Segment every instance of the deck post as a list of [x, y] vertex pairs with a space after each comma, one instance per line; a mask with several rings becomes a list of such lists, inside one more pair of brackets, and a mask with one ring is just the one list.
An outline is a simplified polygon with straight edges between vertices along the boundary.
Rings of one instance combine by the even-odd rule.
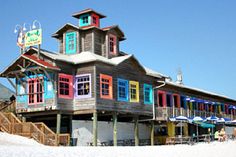
[[155, 124], [154, 126], [154, 121], [151, 121], [151, 144], [153, 147], [154, 143], [154, 130]]
[[59, 134], [60, 134], [61, 126], [61, 113], [57, 113], [57, 118], [56, 122], [57, 120], [56, 127], [56, 133]]
[[113, 114], [113, 146], [117, 146], [117, 114], [115, 111]]
[[97, 112], [96, 109], [93, 113], [93, 146], [97, 146]]
[[134, 127], [135, 141], [135, 146], [139, 146], [139, 130], [138, 123], [139, 125], [138, 120], [138, 116], [134, 118]]

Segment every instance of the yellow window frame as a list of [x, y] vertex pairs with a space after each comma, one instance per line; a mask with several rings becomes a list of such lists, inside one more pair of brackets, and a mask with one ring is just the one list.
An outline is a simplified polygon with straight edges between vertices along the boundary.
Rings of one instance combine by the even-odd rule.
[[135, 81], [129, 81], [129, 90], [130, 102], [139, 102], [139, 82]]

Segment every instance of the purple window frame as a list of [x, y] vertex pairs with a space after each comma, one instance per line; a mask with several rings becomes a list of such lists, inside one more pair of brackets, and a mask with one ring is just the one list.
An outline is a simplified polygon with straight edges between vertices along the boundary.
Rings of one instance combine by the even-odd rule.
[[[91, 74], [79, 74], [81, 75], [76, 75], [75, 78], [75, 84], [74, 82], [75, 90], [74, 92], [75, 98], [81, 99], [86, 98], [91, 98], [92, 94], [91, 96], [92, 90], [91, 86], [92, 88], [91, 83]], [[78, 85], [78, 78], [80, 77], [84, 77], [85, 76], [89, 76], [89, 87], [90, 91], [89, 89], [89, 94], [85, 95], [79, 95], [77, 94], [78, 88], [77, 83]]]

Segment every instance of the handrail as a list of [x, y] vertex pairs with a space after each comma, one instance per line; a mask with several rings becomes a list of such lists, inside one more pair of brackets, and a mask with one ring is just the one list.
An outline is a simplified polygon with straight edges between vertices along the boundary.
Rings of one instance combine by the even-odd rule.
[[20, 118], [18, 118], [11, 112], [6, 112], [8, 113], [3, 113], [9, 120], [11, 123], [20, 123], [22, 122], [18, 119]]
[[11, 130], [11, 123], [5, 115], [1, 112], [0, 113], [0, 130], [7, 132], [9, 132], [10, 134]]
[[191, 110], [182, 108], [166, 107], [156, 107], [156, 117], [159, 119], [165, 119], [169, 117], [173, 117], [182, 115], [183, 116], [190, 117], [199, 116], [204, 117], [208, 117], [214, 115], [218, 117], [226, 117], [228, 118], [233, 117], [234, 120], [236, 118], [235, 114], [234, 116], [228, 114], [222, 113], [218, 113], [210, 112], [195, 110]]

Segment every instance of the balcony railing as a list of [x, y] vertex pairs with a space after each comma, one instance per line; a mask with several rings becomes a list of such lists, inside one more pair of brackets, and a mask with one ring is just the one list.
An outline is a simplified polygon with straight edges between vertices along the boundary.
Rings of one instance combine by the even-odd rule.
[[192, 110], [180, 108], [166, 107], [156, 107], [156, 119], [161, 120], [166, 120], [170, 117], [182, 116], [191, 117], [199, 116], [205, 118], [213, 115], [219, 117], [227, 118], [236, 119], [236, 115], [234, 115], [222, 113], [209, 112], [196, 110]]

